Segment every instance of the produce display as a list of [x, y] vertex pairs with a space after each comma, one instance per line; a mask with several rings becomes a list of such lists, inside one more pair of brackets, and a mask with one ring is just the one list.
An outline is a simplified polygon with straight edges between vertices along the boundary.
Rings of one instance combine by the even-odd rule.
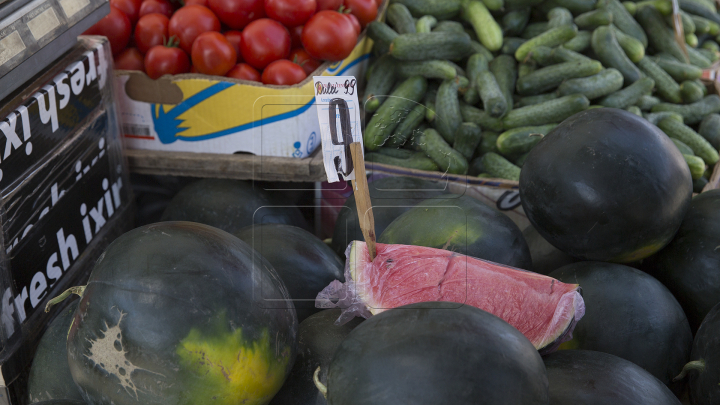
[[720, 360], [720, 336], [718, 332], [720, 328], [720, 304], [714, 307], [708, 314], [698, 330], [694, 340], [690, 360], [675, 380], [681, 380], [688, 374], [690, 397], [694, 405], [708, 405], [717, 403], [720, 399], [720, 394], [717, 387], [718, 374], [719, 370], [717, 365]]
[[720, 97], [709, 93], [700, 77], [720, 56], [720, 17], [714, 2], [707, 0], [684, 0], [679, 2], [688, 56], [674, 38], [671, 0], [624, 2], [617, 0], [446, 0], [391, 0], [385, 22], [371, 22], [367, 33], [375, 42], [373, 50], [375, 57], [367, 72], [367, 84], [362, 101], [367, 114], [364, 138], [368, 161], [414, 169], [506, 179], [517, 181], [530, 150], [563, 120], [585, 109], [618, 108], [642, 117], [673, 139], [691, 173], [696, 193], [704, 187], [717, 160], [720, 144]]

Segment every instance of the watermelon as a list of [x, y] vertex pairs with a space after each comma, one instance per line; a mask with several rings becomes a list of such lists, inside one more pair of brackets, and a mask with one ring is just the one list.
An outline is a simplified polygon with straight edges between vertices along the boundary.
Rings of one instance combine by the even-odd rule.
[[668, 246], [643, 263], [643, 269], [655, 277], [668, 287], [681, 304], [689, 320], [692, 330], [696, 331], [707, 314], [716, 304], [720, 303], [720, 231], [720, 190], [711, 190], [694, 197], [688, 211], [676, 236]]
[[690, 356], [691, 361], [683, 368], [682, 373], [676, 378], [680, 380], [687, 374], [689, 378], [689, 395], [693, 405], [715, 405], [720, 404], [720, 304], [717, 304], [708, 314], [697, 331]]
[[636, 262], [653, 254], [669, 243], [678, 229], [689, 206], [693, 187], [689, 168], [682, 155], [668, 136], [646, 120], [623, 110], [607, 108], [597, 108], [578, 113], [565, 120], [551, 131], [529, 152], [520, 175], [519, 186], [523, 209], [529, 220], [546, 240], [559, 249], [572, 256], [587, 260], [624, 263]]
[[68, 400], [83, 401], [82, 397], [72, 378], [67, 361], [67, 333], [70, 327], [78, 301], [71, 303], [58, 313], [42, 337], [34, 356], [28, 379], [27, 392], [29, 403], [33, 404], [39, 402], [53, 400]]
[[577, 350], [562, 350], [544, 357], [549, 383], [550, 405], [680, 405], [680, 401], [663, 383], [646, 371], [633, 363], [613, 355], [595, 351]]
[[574, 326], [584, 314], [584, 303], [577, 284], [565, 284], [549, 277], [444, 250], [417, 246], [377, 244], [377, 256], [371, 262], [365, 242], [354, 241], [349, 248], [345, 272], [346, 284], [335, 281], [319, 294], [316, 305], [323, 307], [339, 307], [343, 309], [342, 322], [356, 315], [367, 317], [381, 313], [389, 309], [409, 304], [430, 301], [460, 302], [477, 307], [498, 316], [522, 332], [541, 353], [552, 352], [560, 344], [571, 337]]
[[245, 227], [234, 235], [250, 245], [266, 259], [280, 276], [288, 288], [290, 295], [294, 302], [299, 322], [319, 311], [314, 304], [314, 300], [318, 293], [333, 280], [344, 281], [343, 268], [343, 263], [337, 255], [322, 241], [310, 233], [300, 228], [288, 225], [278, 224], [265, 224]]
[[164, 222], [138, 228], [123, 235], [111, 243], [95, 264], [75, 314], [67, 339], [68, 361], [71, 373], [85, 400], [91, 404], [204, 405], [267, 404], [281, 387], [294, 362], [298, 324], [293, 305], [285, 286], [269, 263], [258, 260], [251, 247], [227, 232], [205, 225], [187, 222]]
[[549, 276], [564, 282], [580, 283], [587, 308], [585, 316], [575, 329], [572, 339], [559, 348], [593, 350], [608, 353], [630, 361], [645, 369], [680, 395], [682, 384], [673, 384], [672, 379], [679, 373], [689, 356], [692, 336], [688, 322], [680, 305], [667, 288], [651, 276], [641, 271], [624, 265], [598, 262], [580, 262], [565, 266], [553, 272]]
[[389, 244], [397, 244], [421, 246], [450, 250], [465, 255], [528, 270], [533, 266], [529, 249], [517, 225], [508, 217], [497, 210], [469, 196], [447, 195], [442, 198], [425, 200], [401, 215], [391, 223], [379, 237], [378, 242]]
[[399, 404], [428, 405], [446, 404], [461, 405], [491, 404], [548, 405], [548, 381], [541, 357], [528, 340], [514, 328], [499, 318], [477, 308], [450, 302], [427, 302], [409, 305], [387, 311], [364, 322], [354, 329], [336, 350], [329, 367], [327, 383], [327, 399], [329, 405], [395, 405]]
[[326, 383], [329, 364], [337, 348], [352, 330], [362, 322], [362, 318], [356, 318], [343, 325], [335, 325], [335, 320], [340, 316], [340, 310], [336, 309], [324, 310], [309, 317], [299, 324], [298, 336], [297, 359], [284, 385], [269, 405], [327, 405], [326, 400], [314, 384], [313, 377], [317, 367], [321, 368], [318, 378], [322, 383]]
[[297, 207], [288, 205], [280, 192], [268, 192], [260, 189], [258, 185], [242, 181], [223, 179], [202, 179], [189, 184], [177, 193], [169, 203], [162, 215], [161, 221], [187, 221], [205, 224], [233, 233], [247, 226], [255, 224], [273, 223], [286, 224], [309, 229], [306, 221]]
[[578, 260], [557, 249], [544, 239], [532, 225], [528, 225], [523, 231], [523, 236], [528, 246], [532, 260], [532, 271], [537, 273], [546, 275], [558, 268], [568, 264], [576, 262]]
[[35, 403], [32, 405], [87, 405], [87, 403], [82, 401], [72, 400], [58, 399], [56, 400], [51, 400], [40, 402]]

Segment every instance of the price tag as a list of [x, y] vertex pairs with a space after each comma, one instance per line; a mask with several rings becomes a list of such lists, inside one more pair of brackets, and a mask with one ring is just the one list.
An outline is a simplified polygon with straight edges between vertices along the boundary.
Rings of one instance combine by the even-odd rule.
[[340, 175], [344, 181], [355, 179], [355, 172], [350, 148], [350, 144], [354, 142], [362, 143], [363, 138], [361, 128], [361, 122], [357, 91], [357, 80], [352, 76], [314, 76], [315, 96], [321, 135], [323, 159], [328, 181], [331, 183], [340, 181]]

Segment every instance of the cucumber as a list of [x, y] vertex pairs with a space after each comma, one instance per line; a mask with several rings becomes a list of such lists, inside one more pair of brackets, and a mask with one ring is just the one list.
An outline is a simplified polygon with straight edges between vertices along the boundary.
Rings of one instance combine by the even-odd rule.
[[391, 156], [381, 153], [374, 153], [370, 152], [365, 154], [365, 160], [369, 162], [382, 164], [401, 167], [412, 169], [428, 171], [439, 171], [438, 165], [423, 152], [414, 152], [412, 156], [408, 158], [400, 158]]
[[602, 98], [597, 103], [605, 107], [623, 109], [636, 104], [642, 96], [651, 92], [655, 84], [651, 78], [647, 77], [643, 77], [629, 86], [623, 89]]
[[404, 146], [405, 147], [411, 150], [416, 151], [422, 152], [419, 146], [418, 141], [424, 130], [429, 127], [423, 122], [419, 127], [413, 130], [410, 136]]
[[468, 70], [472, 69], [470, 76], [474, 79], [473, 86], [483, 102], [484, 109], [493, 117], [500, 117], [507, 111], [507, 102], [501, 88], [499, 86], [495, 77], [489, 70], [488, 61], [480, 54], [476, 54], [471, 56], [468, 62]]
[[468, 171], [468, 175], [472, 176], [476, 176], [484, 172], [484, 167], [482, 164], [482, 159], [483, 158], [479, 157], [474, 159], [470, 162]]
[[708, 141], [688, 126], [673, 119], [665, 118], [656, 125], [671, 138], [675, 138], [684, 143], [692, 149], [695, 155], [701, 158], [706, 164], [711, 165], [715, 164], [719, 160], [718, 152]]
[[429, 16], [424, 16], [418, 19], [415, 23], [415, 27], [416, 33], [429, 33], [433, 31], [433, 27], [435, 27], [437, 23], [437, 19], [433, 16], [427, 15]]
[[521, 8], [523, 9], [513, 10], [508, 12], [503, 16], [502, 23], [503, 34], [507, 36], [516, 36], [522, 33], [528, 23], [530, 16], [530, 8]]
[[[683, 32], [686, 34], [696, 33], [697, 34], [706, 34], [709, 27], [704, 25], [700, 28], [700, 32], [696, 26], [692, 17], [685, 12], [681, 11], [679, 14], [681, 18], [681, 20], [683, 27]], [[674, 15], [669, 15], [664, 18], [669, 28], [674, 29]]]
[[720, 112], [720, 98], [716, 95], [705, 96], [703, 100], [694, 103], [683, 105], [665, 103], [661, 103], [653, 107], [652, 112], [657, 112], [668, 111], [675, 112], [681, 115], [685, 123], [691, 125], [699, 123], [706, 115]]
[[703, 93], [703, 97], [708, 95], [708, 88], [702, 80], [698, 79], [694, 80], [694, 82], [702, 89]]
[[392, 157], [402, 159], [407, 159], [413, 156], [416, 152], [411, 150], [405, 149], [400, 149], [392, 147], [382, 147], [377, 150], [377, 153], [387, 156], [391, 156]]
[[558, 87], [564, 80], [590, 76], [598, 73], [603, 69], [601, 63], [597, 61], [573, 61], [550, 66], [537, 70], [526, 76], [518, 79], [516, 87], [518, 94], [523, 95], [535, 95]]
[[[637, 8], [638, 12], [643, 8], [648, 7], [654, 8], [663, 16], [667, 16], [672, 14], [672, 5], [671, 1], [667, 0], [647, 0], [641, 1], [636, 3]], [[637, 12], [635, 16], [637, 19]]]
[[646, 57], [641, 60], [638, 65], [647, 76], [653, 79], [655, 83], [655, 88], [659, 96], [666, 101], [673, 103], [682, 103], [682, 97], [680, 91], [680, 85], [666, 72], [661, 68], [650, 58]]
[[632, 16], [636, 15], [637, 9], [637, 5], [635, 2], [629, 1], [624, 1], [626, 2], [622, 2], [622, 4], [628, 13]]
[[720, 25], [720, 17], [716, 12], [709, 8], [703, 5], [698, 2], [690, 0], [678, 0], [678, 4], [682, 10], [688, 13], [703, 17]]
[[613, 31], [618, 42], [621, 47], [630, 60], [635, 63], [639, 62], [645, 55], [645, 48], [641, 42], [637, 39], [624, 33], [618, 28], [611, 24], [610, 27]]
[[560, 27], [552, 28], [545, 32], [529, 40], [518, 48], [515, 54], [516, 61], [523, 61], [534, 48], [538, 46], [543, 46], [554, 47], [563, 44], [577, 35], [577, 27], [573, 25], [569, 26], [565, 25]]
[[403, 78], [419, 75], [429, 79], [450, 80], [456, 77], [457, 71], [451, 62], [443, 60], [428, 60], [424, 61], [398, 61], [396, 66], [398, 75]]
[[696, 193], [700, 193], [702, 192], [709, 181], [706, 177], [703, 176], [693, 182], [693, 192]]
[[480, 127], [473, 123], [466, 122], [461, 124], [458, 128], [454, 138], [453, 148], [461, 154], [467, 159], [471, 159], [482, 138], [482, 131]]
[[392, 42], [390, 46], [390, 54], [397, 59], [402, 60], [425, 60], [442, 59], [459, 60], [469, 55], [472, 50], [470, 42], [470, 37], [465, 33], [443, 32], [431, 32], [429, 33], [403, 34], [396, 37]]
[[383, 55], [389, 52], [390, 45], [394, 39], [398, 37], [399, 34], [383, 22], [374, 21], [367, 25], [367, 34], [374, 42], [374, 50], [376, 49], [379, 54]]
[[[691, 20], [694, 27], [695, 28], [694, 33], [699, 34], [710, 34], [710, 30], [715, 30], [710, 26], [713, 24], [718, 25], [705, 18], [694, 15], [689, 15], [690, 20]], [[685, 22], [683, 19], [683, 25]]]
[[654, 60], [658, 66], [659, 66], [677, 81], [680, 82], [687, 80], [694, 80], [702, 77], [702, 69], [693, 65], [663, 58], [655, 58]]
[[720, 45], [716, 42], [712, 40], [706, 40], [702, 43], [701, 47], [704, 49], [707, 49], [714, 52], [720, 52]]
[[400, 3], [394, 3], [389, 6], [386, 11], [386, 19], [391, 26], [400, 34], [410, 34], [416, 32], [415, 26], [415, 22], [410, 12], [406, 6]]
[[680, 86], [680, 90], [683, 103], [693, 103], [702, 100], [704, 97], [703, 86], [699, 85], [696, 81], [684, 81]]
[[551, 57], [555, 63], [559, 63], [577, 61], [581, 61], [590, 62], [595, 60], [588, 57], [577, 52], [567, 49], [563, 47], [557, 47], [552, 49]]
[[[646, 33], [640, 25], [635, 19], [626, 7], [617, 0], [602, 0], [599, 4], [607, 8], [613, 15], [613, 24], [621, 31], [627, 35], [639, 40], [645, 49], [648, 45], [648, 41]], [[634, 3], [629, 3], [634, 6]]]
[[642, 95], [636, 104], [641, 110], [645, 111], [649, 111], [656, 105], [662, 102], [661, 101], [661, 100], [653, 96], [649, 95]]
[[529, 155], [529, 152], [523, 154], [518, 158], [514, 161], [515, 165], [521, 168], [523, 167], [524, 163]]
[[695, 180], [702, 178], [706, 168], [705, 162], [699, 157], [687, 154], [683, 154], [683, 157], [687, 163], [689, 167], [691, 174], [692, 179]]
[[618, 70], [611, 68], [603, 70], [599, 73], [589, 77], [567, 80], [558, 87], [558, 94], [562, 96], [573, 94], [582, 94], [591, 100], [611, 94], [621, 89], [623, 84], [623, 76]]
[[478, 76], [478, 72], [483, 69], [487, 69], [487, 62], [488, 58], [483, 54], [478, 53], [471, 56], [468, 59], [466, 67], [469, 73], [468, 78], [470, 81], [470, 85], [464, 96], [464, 101], [471, 105], [476, 105], [480, 100], [480, 93], [477, 84]]
[[691, 46], [689, 47], [697, 48], [699, 42], [697, 36], [694, 34], [685, 34], [685, 39], [686, 45]]
[[435, 127], [445, 140], [449, 143], [453, 142], [455, 133], [459, 125], [463, 122], [460, 110], [458, 95], [458, 89], [459, 85], [457, 80], [446, 80], [441, 83], [436, 96], [435, 105], [436, 110]]
[[488, 60], [492, 60], [494, 56], [490, 51], [477, 41], [471, 41], [471, 54], [478, 53], [480, 53], [487, 57]]
[[482, 156], [482, 163], [486, 173], [490, 174], [494, 178], [506, 179], [508, 180], [519, 181], [519, 178], [521, 169], [503, 157], [493, 152], [489, 152]]
[[435, 82], [429, 82], [427, 88], [423, 101], [426, 108], [425, 113], [425, 120], [429, 123], [433, 123], [435, 118], [435, 103], [437, 92], [439, 85]]
[[490, 152], [497, 153], [497, 149], [496, 142], [499, 136], [499, 133], [489, 132], [485, 132], [481, 141], [477, 148], [475, 156], [481, 156], [485, 154]]
[[647, 120], [654, 125], [656, 125], [662, 120], [666, 118], [670, 118], [675, 120], [681, 123], [683, 122], [683, 118], [680, 114], [673, 112], [658, 112], [656, 113], [644, 114], [643, 117]]
[[548, 29], [557, 27], [565, 25], [573, 25], [573, 17], [571, 12], [565, 8], [561, 7], [556, 7], [547, 12], [548, 25]]
[[497, 150], [503, 155], [510, 156], [527, 153], [550, 131], [558, 125], [556, 124], [550, 124], [548, 125], [536, 126], [515, 128], [504, 132], [500, 134], [496, 142]]
[[625, 110], [634, 114], [640, 117], [642, 117], [642, 112], [639, 107], [635, 106], [629, 106], [631, 107], [627, 107]]
[[468, 160], [461, 154], [452, 148], [438, 132], [431, 128], [427, 128], [420, 136], [418, 144], [422, 150], [438, 167], [440, 172], [446, 172], [454, 174], [466, 174], [468, 169]]
[[549, 29], [547, 22], [535, 22], [527, 25], [521, 35], [522, 38], [527, 39], [531, 39], [545, 32]]
[[592, 32], [590, 31], [580, 30], [576, 36], [567, 42], [562, 45], [563, 48], [577, 52], [582, 52], [590, 47], [591, 43]]
[[522, 38], [512, 37], [505, 37], [501, 51], [502, 54], [514, 55], [516, 51], [526, 40]]
[[481, 1], [475, 0], [465, 0], [462, 7], [461, 17], [472, 25], [478, 38], [480, 43], [493, 52], [498, 50], [502, 47], [503, 39], [503, 35], [502, 30], [490, 13], [488, 9]]
[[387, 139], [401, 121], [416, 105], [424, 97], [427, 87], [427, 83], [426, 79], [420, 76], [414, 76], [404, 81], [380, 107], [372, 117], [365, 129], [364, 140], [365, 147], [369, 150], [375, 150], [384, 144]]
[[635, 17], [647, 34], [650, 45], [657, 51], [669, 53], [679, 61], [685, 61], [685, 55], [675, 39], [674, 34], [671, 29], [667, 27], [660, 12], [655, 7], [641, 7], [638, 11]]
[[524, 62], [535, 62], [542, 66], [547, 66], [552, 65], [558, 63], [558, 61], [555, 57], [553, 51], [558, 48], [552, 48], [545, 46], [538, 46], [533, 49], [528, 55]]
[[396, 63], [394, 59], [388, 55], [382, 55], [373, 65], [372, 73], [368, 78], [363, 99], [364, 107], [366, 112], [373, 112], [377, 110], [386, 97], [375, 97], [378, 96], [385, 96], [389, 94], [397, 78], [396, 69]]
[[717, 60], [717, 55], [713, 52], [709, 50], [705, 49], [697, 49], [690, 47], [686, 47], [688, 54], [689, 62], [694, 65], [700, 67], [704, 69], [710, 68], [714, 60]]
[[519, 108], [540, 103], [558, 98], [558, 95], [555, 91], [550, 93], [542, 94], [533, 96], [519, 97], [518, 101], [515, 103], [515, 107]]
[[526, 126], [542, 125], [562, 122], [565, 119], [576, 113], [587, 109], [589, 105], [589, 101], [584, 95], [574, 94], [547, 101], [533, 105], [515, 109], [510, 112], [503, 118], [503, 122], [505, 129], [509, 129]]
[[461, 0], [391, 0], [390, 3], [397, 3], [405, 5], [409, 10], [413, 16], [419, 18], [426, 15], [431, 15], [439, 19], [450, 19], [458, 15], [461, 9]]
[[613, 14], [609, 11], [603, 8], [602, 8], [587, 12], [575, 17], [574, 21], [578, 28], [588, 30], [593, 30], [598, 27], [602, 26], [606, 26], [612, 24], [613, 20]]
[[694, 155], [694, 153], [691, 148], [682, 142], [674, 138], [670, 138], [671, 140], [682, 154], [693, 155]]
[[699, 134], [705, 138], [715, 149], [720, 149], [720, 115], [716, 114], [708, 114], [702, 121], [700, 125], [698, 130]]
[[486, 9], [493, 11], [497, 11], [502, 9], [504, 4], [503, 0], [482, 0], [483, 4], [488, 8]]
[[440, 32], [453, 32], [460, 33], [465, 32], [462, 24], [456, 21], [445, 20], [447, 21], [441, 21], [437, 23], [433, 29], [433, 31]]
[[460, 109], [463, 121], [474, 123], [484, 129], [492, 131], [501, 131], [503, 128], [502, 120], [490, 116], [490, 114], [485, 111], [469, 105], [462, 103], [461, 102]]
[[500, 55], [492, 60], [489, 65], [489, 69], [493, 74], [506, 100], [507, 108], [506, 113], [512, 110], [513, 102], [513, 95], [515, 88], [517, 77], [517, 64], [513, 57], [509, 55]]
[[418, 128], [425, 118], [426, 107], [421, 104], [417, 104], [398, 125], [386, 142], [387, 147], [395, 148], [402, 147], [415, 129]]
[[537, 66], [535, 62], [531, 60], [520, 64], [518, 66], [518, 78], [521, 78], [533, 72], [537, 69]]
[[562, 7], [567, 9], [575, 15], [584, 13], [590, 11], [596, 7], [597, 0], [553, 0], [547, 1], [544, 4], [551, 8], [556, 7]]
[[630, 60], [621, 47], [618, 42], [613, 31], [608, 26], [603, 26], [596, 29], [593, 33], [591, 41], [592, 48], [598, 59], [606, 67], [616, 68], [623, 75], [625, 85], [633, 83], [639, 79], [642, 75], [637, 66]]

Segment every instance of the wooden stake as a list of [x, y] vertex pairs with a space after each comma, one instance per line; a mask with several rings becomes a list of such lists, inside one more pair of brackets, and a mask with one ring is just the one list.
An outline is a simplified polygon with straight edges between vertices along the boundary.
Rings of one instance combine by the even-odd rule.
[[686, 42], [682, 20], [680, 14], [680, 9], [678, 0], [672, 0], [673, 14], [672, 13], [673, 20], [675, 39], [678, 44], [683, 52], [685, 57], [685, 62], [689, 63], [688, 53], [687, 51]]
[[352, 180], [353, 191], [356, 199], [356, 206], [361, 229], [372, 261], [376, 257], [376, 237], [374, 227], [374, 219], [366, 175], [362, 146], [360, 142], [353, 142], [350, 146], [355, 174], [355, 180]]

